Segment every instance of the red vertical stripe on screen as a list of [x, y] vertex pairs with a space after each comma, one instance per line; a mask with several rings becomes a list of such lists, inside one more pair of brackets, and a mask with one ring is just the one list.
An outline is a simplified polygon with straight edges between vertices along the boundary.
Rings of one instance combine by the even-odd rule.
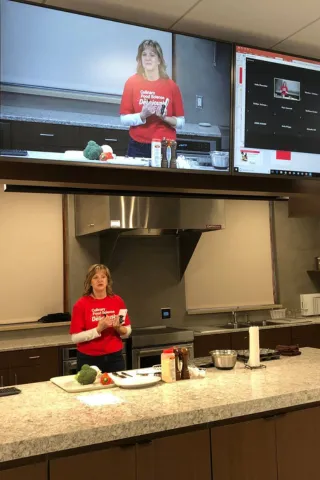
[[240, 67], [239, 70], [239, 83], [242, 84], [243, 82], [243, 67]]

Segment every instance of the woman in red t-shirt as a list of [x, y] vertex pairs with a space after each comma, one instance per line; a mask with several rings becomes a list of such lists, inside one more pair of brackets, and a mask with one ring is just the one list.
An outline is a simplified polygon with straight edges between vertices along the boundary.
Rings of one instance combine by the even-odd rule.
[[176, 129], [182, 128], [185, 124], [183, 103], [180, 90], [176, 83], [168, 76], [162, 50], [158, 42], [151, 40], [145, 40], [138, 46], [137, 61], [137, 73], [129, 78], [125, 84], [120, 109], [121, 123], [130, 127], [129, 131], [130, 139], [128, 149], [128, 156], [151, 158], [151, 145], [152, 139], [163, 139], [176, 140]]
[[288, 94], [288, 87], [286, 81], [283, 81], [281, 88], [281, 93], [282, 97], [286, 97]]
[[[73, 308], [70, 330], [72, 341], [77, 344], [78, 353], [77, 358], [77, 367], [79, 371], [84, 364], [95, 365], [103, 372], [112, 372], [122, 370], [126, 367], [122, 353], [123, 343], [121, 338], [127, 338], [131, 332], [130, 320], [126, 312], [120, 312], [121, 309], [125, 309], [124, 301], [112, 292], [112, 278], [109, 270], [105, 265], [99, 264], [94, 264], [89, 269], [84, 284], [84, 291], [83, 295], [75, 304]], [[124, 322], [120, 325], [119, 313], [123, 314]]]

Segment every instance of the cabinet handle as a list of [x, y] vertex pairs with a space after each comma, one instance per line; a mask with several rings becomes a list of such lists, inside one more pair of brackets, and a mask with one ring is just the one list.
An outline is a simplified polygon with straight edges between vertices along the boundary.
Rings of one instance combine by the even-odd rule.
[[104, 140], [107, 142], [116, 142], [119, 140], [115, 138], [105, 138]]
[[47, 137], [54, 137], [55, 135], [56, 134], [48, 133], [40, 133], [40, 136]]
[[15, 385], [18, 385], [17, 376], [16, 372], [14, 375], [15, 379]]
[[88, 227], [93, 227], [96, 225], [93, 223], [89, 224], [88, 223]]
[[32, 359], [39, 359], [40, 358], [39, 354], [38, 356], [33, 356], [29, 357], [30, 361]]

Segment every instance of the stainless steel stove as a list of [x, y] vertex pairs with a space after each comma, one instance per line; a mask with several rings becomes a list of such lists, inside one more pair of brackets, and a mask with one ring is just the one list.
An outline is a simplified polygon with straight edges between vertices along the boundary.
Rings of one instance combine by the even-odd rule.
[[131, 368], [135, 369], [140, 368], [147, 368], [160, 363], [161, 359], [161, 352], [165, 349], [177, 346], [178, 347], [188, 347], [190, 359], [194, 359], [194, 350], [193, 346], [194, 336], [193, 331], [190, 331], [177, 328], [162, 326], [157, 326], [155, 327], [133, 328], [131, 337], [127, 343], [127, 357], [128, 361], [131, 360]]

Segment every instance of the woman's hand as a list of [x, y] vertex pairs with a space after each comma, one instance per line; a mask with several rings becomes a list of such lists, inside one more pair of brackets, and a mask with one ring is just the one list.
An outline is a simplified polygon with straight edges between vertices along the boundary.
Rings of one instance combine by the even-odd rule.
[[107, 315], [106, 316], [99, 320], [99, 322], [96, 328], [98, 333], [101, 334], [102, 331], [113, 326], [113, 319]]
[[157, 109], [153, 102], [149, 102], [144, 104], [142, 110], [140, 114], [142, 121], [144, 121], [150, 116], [156, 113]]

